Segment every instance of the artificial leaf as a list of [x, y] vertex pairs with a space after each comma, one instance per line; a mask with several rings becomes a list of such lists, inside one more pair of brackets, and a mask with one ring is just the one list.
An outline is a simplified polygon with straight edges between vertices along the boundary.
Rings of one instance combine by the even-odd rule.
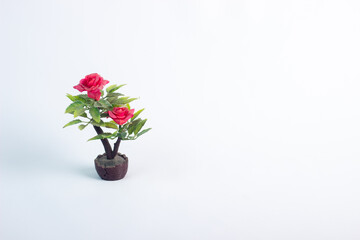
[[65, 113], [74, 114], [74, 110], [70, 111], [67, 112]]
[[124, 96], [124, 94], [112, 92], [110, 93], [108, 93], [106, 97], [110, 98], [115, 97]]
[[109, 128], [118, 129], [118, 125], [111, 122], [105, 122], [104, 125], [105, 123], [105, 127]]
[[73, 120], [68, 123], [67, 124], [63, 126], [63, 128], [76, 124], [83, 122], [82, 121], [78, 119], [74, 120]]
[[113, 106], [108, 102], [108, 101], [104, 99], [100, 99], [97, 103], [100, 103], [103, 108], [109, 108]]
[[85, 111], [86, 109], [82, 107], [78, 107], [74, 112], [74, 118], [75, 118], [82, 115]]
[[104, 112], [103, 114], [102, 112], [100, 116], [103, 117], [108, 117], [109, 116], [107, 112]]
[[112, 85], [107, 88], [106, 89], [107, 92], [110, 93], [114, 92], [120, 88], [126, 85], [127, 84], [124, 84], [120, 85]]
[[129, 136], [127, 137], [121, 140], [133, 140], [137, 139], [133, 136]]
[[124, 105], [129, 103], [137, 99], [137, 98], [136, 98], [123, 97], [119, 98], [113, 102], [113, 105]]
[[120, 135], [121, 140], [122, 139], [126, 137], [127, 133], [125, 132], [121, 132]]
[[137, 111], [137, 113], [136, 111], [134, 115], [131, 119], [131, 121], [135, 120], [138, 116], [144, 109], [141, 109]]
[[79, 101], [76, 101], [72, 103], [66, 108], [65, 113], [71, 113], [75, 111], [77, 110], [75, 109], [77, 109], [84, 106], [83, 102]]
[[66, 94], [66, 95], [70, 100], [74, 102], [77, 101], [77, 98], [74, 96], [70, 94]]
[[146, 133], [147, 132], [153, 128], [147, 128], [149, 129], [145, 129], [141, 131], [141, 132], [136, 135], [136, 139], [137, 138], [142, 135]]
[[110, 104], [114, 104], [114, 103], [117, 99], [117, 97], [110, 97], [112, 98], [107, 98], [107, 100]]
[[100, 103], [97, 101], [96, 101], [93, 106], [99, 108], [101, 108], [102, 107], [101, 103]]
[[114, 134], [110, 133], [103, 133], [101, 134], [100, 134], [94, 137], [89, 139], [88, 141], [100, 139], [109, 138]]
[[141, 120], [137, 125], [134, 131], [134, 134], [137, 135], [144, 125], [146, 123], [147, 119], [143, 119], [145, 120]]
[[88, 125], [82, 124], [77, 127], [81, 130], [82, 130]]
[[131, 121], [128, 127], [128, 131], [129, 135], [133, 133], [136, 128], [137, 124], [139, 124], [141, 121], [141, 119], [138, 119], [134, 120], [132, 123]]
[[92, 104], [95, 100], [91, 98], [89, 98], [87, 94], [80, 94], [76, 96], [75, 96], [78, 100], [88, 104]]
[[94, 120], [98, 123], [100, 122], [100, 113], [98, 108], [94, 107], [92, 107], [89, 112], [90, 112], [90, 114]]
[[106, 88], [106, 92], [108, 92], [117, 86], [116, 84], [112, 85], [111, 85]]
[[77, 100], [83, 102], [83, 103], [87, 103], [87, 104], [91, 103], [90, 97], [89, 99], [86, 94], [86, 97], [82, 95], [77, 95], [79, 96], [74, 96]]
[[80, 117], [88, 118], [87, 114], [85, 112], [79, 116], [82, 116]]
[[92, 120], [90, 123], [95, 126], [104, 127], [105, 125], [105, 124], [101, 119], [99, 123], [95, 122], [97, 121]]

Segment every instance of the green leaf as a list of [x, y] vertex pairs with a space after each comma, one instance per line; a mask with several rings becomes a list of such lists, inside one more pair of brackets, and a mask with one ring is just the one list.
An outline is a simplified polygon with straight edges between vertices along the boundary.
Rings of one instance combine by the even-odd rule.
[[74, 111], [74, 118], [81, 116], [85, 111], [87, 109], [82, 108], [78, 108], [78, 109]]
[[82, 130], [88, 125], [82, 124], [77, 127], [81, 130]]
[[129, 103], [137, 99], [137, 98], [136, 98], [123, 97], [119, 98], [113, 102], [113, 105], [124, 105]]
[[94, 107], [92, 107], [89, 112], [90, 112], [90, 114], [94, 120], [98, 123], [100, 122], [100, 112], [98, 108]]
[[110, 133], [104, 133], [100, 134], [92, 138], [88, 139], [88, 141], [107, 138], [113, 137], [111, 136], [114, 134]]
[[100, 117], [101, 116], [102, 117], [109, 117], [108, 113], [107, 112], [101, 113]]
[[141, 119], [138, 119], [134, 120], [132, 123], [131, 121], [128, 127], [128, 131], [129, 135], [133, 133], [135, 131], [137, 124], [139, 124], [141, 121]]
[[74, 114], [74, 111], [71, 111], [69, 112], [66, 113], [73, 114]]
[[125, 132], [121, 132], [120, 134], [120, 138], [123, 139], [126, 137], [127, 133]]
[[111, 108], [112, 106], [108, 101], [104, 99], [101, 99], [97, 102], [100, 103], [103, 108]]
[[153, 128], [147, 128], [149, 129], [145, 129], [141, 131], [141, 132], [136, 135], [136, 139], [137, 138], [142, 135], [146, 133], [147, 132]]
[[121, 139], [124, 140], [134, 140], [137, 138], [134, 136], [128, 136], [128, 137]]
[[66, 108], [65, 113], [69, 113], [74, 114], [74, 116], [75, 118], [81, 115], [85, 112], [84, 105], [84, 103], [80, 101], [76, 101], [71, 104]]
[[101, 94], [101, 98], [104, 94], [104, 91], [102, 90], [100, 90]]
[[146, 123], [147, 119], [143, 119], [145, 120], [142, 120], [138, 123], [140, 124], [137, 124], [135, 131], [134, 129], [134, 134], [137, 135], [144, 125]]
[[77, 100], [87, 104], [90, 104], [92, 102], [91, 99], [86, 96], [78, 95], [79, 96], [74, 96]]
[[124, 96], [124, 94], [112, 92], [113, 93], [108, 93], [106, 97], [110, 98], [115, 97]]
[[80, 117], [88, 118], [87, 114], [85, 112], [79, 116], [82, 116]]
[[118, 129], [118, 125], [111, 122], [105, 122], [105, 127], [109, 128]]
[[116, 85], [112, 85], [107, 88], [106, 89], [107, 92], [110, 93], [114, 92], [120, 88], [126, 85], [127, 84], [118, 85], [114, 84]]
[[106, 88], [106, 92], [109, 92], [118, 85], [114, 84], [114, 85], [110, 85], [110, 86]]
[[91, 98], [88, 97], [87, 94], [80, 94], [76, 96], [75, 96], [78, 100], [88, 104], [92, 104], [95, 100]]
[[66, 108], [65, 113], [72, 113], [76, 111], [77, 109], [81, 107], [81, 109], [84, 105], [83, 102], [79, 101], [77, 101], [72, 103]]
[[84, 103], [86, 103], [89, 98], [88, 98], [86, 94], [82, 94], [75, 96], [74, 96], [70, 94], [65, 95], [72, 101], [74, 102], [76, 101], [80, 101]]
[[107, 100], [110, 104], [114, 104], [114, 103], [117, 99], [117, 97], [110, 97], [112, 98], [107, 98]]
[[119, 134], [118, 130], [117, 130], [113, 132], [110, 138], [111, 139], [113, 140], [117, 138], [118, 136], [118, 132]]
[[63, 126], [63, 128], [76, 124], [83, 122], [82, 121], [78, 119], [74, 120], [73, 120], [68, 123], [67, 124]]
[[70, 94], [66, 94], [66, 95], [70, 100], [74, 102], [77, 101], [77, 98]]
[[135, 113], [133, 117], [132, 116], [131, 121], [135, 120], [138, 116], [144, 109], [145, 108], [141, 109], [136, 112]]
[[112, 105], [106, 100], [102, 99], [94, 103], [94, 107], [96, 107], [105, 109], [109, 109], [111, 108], [112, 110]]
[[77, 108], [74, 112], [74, 118], [75, 118], [82, 115], [85, 111], [86, 109], [82, 107]]
[[101, 108], [102, 108], [102, 106], [97, 100], [94, 104], [94, 107]]
[[90, 122], [90, 123], [95, 126], [104, 127], [105, 125], [105, 124], [101, 119], [100, 122], [98, 123], [93, 120]]
[[[111, 96], [106, 98], [109, 103], [113, 105], [113, 103], [114, 105], [117, 100], [118, 100], [118, 96], [113, 96], [109, 95]], [[127, 99], [130, 97], [123, 97]]]

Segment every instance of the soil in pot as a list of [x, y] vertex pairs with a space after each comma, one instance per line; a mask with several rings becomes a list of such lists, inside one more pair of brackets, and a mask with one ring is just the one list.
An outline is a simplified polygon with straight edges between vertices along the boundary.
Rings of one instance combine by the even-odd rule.
[[119, 180], [125, 177], [128, 167], [128, 159], [125, 154], [121, 154], [119, 153], [113, 158], [115, 159], [107, 159], [106, 154], [98, 155], [98, 157], [94, 160], [95, 164], [95, 167], [98, 174], [102, 179], [107, 180]]

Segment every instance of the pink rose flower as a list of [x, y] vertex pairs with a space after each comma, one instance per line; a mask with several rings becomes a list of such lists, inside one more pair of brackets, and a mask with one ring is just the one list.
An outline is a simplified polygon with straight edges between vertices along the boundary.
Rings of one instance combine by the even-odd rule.
[[100, 99], [101, 95], [100, 89], [101, 91], [105, 85], [109, 83], [109, 81], [108, 80], [104, 80], [100, 75], [96, 73], [93, 73], [88, 75], [83, 79], [81, 79], [79, 84], [73, 87], [76, 89], [80, 91], [80, 92], [87, 91], [87, 93], [88, 97], [96, 100], [97, 101]]
[[120, 125], [122, 125], [124, 124], [130, 119], [134, 116], [134, 109], [129, 110], [128, 108], [124, 107], [115, 107], [114, 106], [113, 111], [108, 111], [109, 116], [117, 123]]

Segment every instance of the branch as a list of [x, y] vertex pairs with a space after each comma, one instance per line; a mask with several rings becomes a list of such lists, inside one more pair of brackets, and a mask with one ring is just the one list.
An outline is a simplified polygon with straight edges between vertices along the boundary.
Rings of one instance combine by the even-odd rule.
[[[108, 159], [113, 159], [112, 155], [112, 151], [111, 146], [108, 140], [108, 139], [104, 138], [106, 139], [100, 139], [104, 147], [107, 158]], [[98, 133], [96, 134], [100, 134], [104, 133], [102, 129], [101, 128], [97, 126], [93, 126], [95, 130]]]
[[114, 158], [118, 152], [119, 146], [120, 146], [121, 138], [122, 137], [118, 137], [117, 141], [114, 143], [114, 146], [112, 154], [112, 158]]

